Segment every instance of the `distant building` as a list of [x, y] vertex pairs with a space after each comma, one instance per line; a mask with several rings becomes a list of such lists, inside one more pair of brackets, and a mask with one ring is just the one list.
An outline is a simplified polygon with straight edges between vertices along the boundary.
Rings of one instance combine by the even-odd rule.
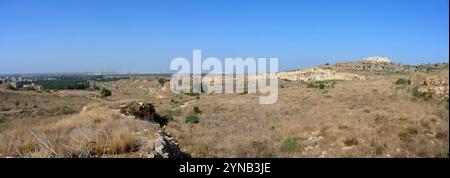
[[363, 61], [373, 63], [390, 63], [391, 61], [388, 57], [384, 57], [375, 56], [371, 57], [363, 58]]

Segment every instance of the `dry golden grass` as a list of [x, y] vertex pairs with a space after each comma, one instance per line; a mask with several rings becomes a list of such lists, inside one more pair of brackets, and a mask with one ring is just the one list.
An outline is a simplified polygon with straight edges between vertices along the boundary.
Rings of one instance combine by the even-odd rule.
[[13, 157], [102, 157], [120, 154], [128, 154], [137, 150], [141, 144], [142, 138], [152, 139], [157, 128], [156, 124], [124, 117], [113, 111], [107, 108], [100, 107], [89, 109], [79, 114], [60, 119], [47, 120], [47, 121], [29, 126], [19, 126], [0, 134], [0, 153], [2, 157], [10, 156]]
[[[74, 105], [79, 111], [87, 101], [90, 106], [85, 112], [69, 116], [48, 116], [48, 109], [41, 113], [37, 113], [38, 117], [49, 117], [29, 122], [21, 122], [30, 119], [23, 115], [0, 125], [0, 157], [8, 156], [25, 157], [77, 157], [102, 156], [135, 157], [138, 153], [143, 141], [148, 138], [153, 138], [157, 125], [152, 123], [122, 117], [110, 109], [117, 109], [121, 104], [135, 100], [153, 103], [160, 114], [170, 113], [174, 119], [166, 127], [166, 131], [170, 132], [179, 142], [181, 148], [193, 157], [448, 157], [449, 141], [449, 118], [448, 101], [427, 100], [413, 96], [410, 91], [413, 86], [395, 86], [397, 79], [411, 77], [407, 75], [388, 74], [390, 75], [369, 75], [367, 81], [339, 81], [330, 89], [308, 88], [306, 83], [280, 81], [278, 102], [272, 105], [260, 105], [258, 94], [201, 94], [199, 98], [182, 94], [171, 94], [167, 84], [163, 87], [154, 81], [142, 80], [123, 80], [98, 84], [112, 90], [112, 96], [101, 100], [91, 100], [82, 93], [66, 92], [64, 96], [40, 95], [21, 99], [20, 103], [35, 99], [37, 103], [43, 103], [37, 108], [53, 108]], [[196, 115], [200, 118], [198, 125], [185, 122], [186, 117], [193, 114], [195, 105], [202, 111]], [[444, 70], [433, 73], [443, 76], [448, 73], [448, 67]], [[0, 104], [8, 107], [14, 105], [13, 100]], [[428, 74], [417, 74], [422, 78], [426, 78]], [[1, 93], [1, 97], [13, 95]], [[21, 91], [16, 96], [24, 96]]]
[[[448, 111], [448, 102], [426, 101], [412, 97], [407, 88], [398, 90], [394, 83], [400, 76], [389, 75], [387, 76], [372, 76], [366, 81], [338, 81], [334, 88], [329, 88], [322, 90], [314, 88], [307, 88], [305, 84], [297, 83], [286, 83], [284, 87], [280, 88], [278, 102], [272, 105], [259, 105], [258, 96], [250, 94], [244, 95], [232, 94], [201, 95], [200, 100], [195, 100], [182, 110], [181, 116], [175, 118], [173, 122], [169, 123], [168, 128], [179, 140], [182, 148], [194, 157], [431, 157], [448, 156], [448, 134], [449, 130]], [[198, 106], [202, 111], [199, 124], [188, 124], [184, 123], [185, 118], [192, 113], [193, 106]], [[299, 148], [292, 151], [287, 151], [283, 148], [286, 141], [292, 139], [299, 140], [294, 145]], [[416, 134], [401, 134], [409, 129], [416, 130]]]
[[[17, 125], [22, 125], [37, 122], [47, 118], [73, 114], [80, 112], [84, 106], [90, 103], [96, 102], [98, 101], [79, 95], [61, 95], [60, 93], [66, 91], [61, 91], [57, 93], [53, 93], [30, 91], [15, 91], [0, 89], [0, 118], [4, 118], [4, 122], [0, 124], [0, 131], [4, 130], [10, 127], [14, 127]], [[85, 91], [79, 91], [78, 93], [83, 92]]]

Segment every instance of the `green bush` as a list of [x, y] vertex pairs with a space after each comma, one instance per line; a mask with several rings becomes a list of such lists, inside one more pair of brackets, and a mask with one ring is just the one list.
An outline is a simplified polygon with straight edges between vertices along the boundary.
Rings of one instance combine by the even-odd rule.
[[164, 78], [159, 78], [158, 81], [161, 86], [165, 86], [164, 85], [166, 81]]
[[191, 124], [195, 124], [199, 123], [199, 119], [198, 116], [194, 115], [190, 115], [186, 118], [185, 123]]
[[185, 93], [186, 95], [191, 96], [195, 96], [195, 97], [199, 96], [199, 93], [195, 93], [192, 91], [188, 92], [190, 93]]
[[167, 110], [169, 109], [161, 111], [162, 113], [162, 117], [166, 119], [168, 121], [172, 121], [173, 119], [174, 112], [171, 110]]
[[412, 128], [407, 128], [399, 134], [399, 137], [402, 139], [409, 138], [413, 136], [418, 134], [418, 131], [416, 129]]
[[105, 88], [102, 88], [100, 91], [101, 98], [102, 97], [107, 97], [112, 95], [111, 91]]
[[410, 85], [410, 80], [405, 79], [401, 78], [399, 79], [394, 83], [397, 85]]
[[201, 114], [201, 111], [198, 106], [194, 106], [193, 111], [194, 114]]
[[304, 148], [304, 146], [298, 138], [289, 138], [282, 142], [281, 146], [281, 150], [284, 151], [290, 152], [293, 151], [302, 151]]
[[435, 138], [439, 139], [443, 139], [447, 138], [447, 133], [443, 132], [437, 132], [435, 136]]

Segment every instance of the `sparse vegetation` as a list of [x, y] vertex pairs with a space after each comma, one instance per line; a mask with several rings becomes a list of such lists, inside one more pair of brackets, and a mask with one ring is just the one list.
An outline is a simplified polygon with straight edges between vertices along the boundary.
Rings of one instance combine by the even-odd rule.
[[201, 94], [198, 93], [194, 93], [193, 91], [188, 92], [190, 93], [185, 93], [185, 95], [196, 97], [197, 97]]
[[378, 95], [379, 93], [378, 89], [372, 89], [372, 93], [375, 95]]
[[405, 129], [401, 132], [400, 132], [399, 136], [401, 140], [406, 141], [410, 139], [412, 137], [418, 134], [418, 131], [416, 129], [412, 128], [407, 128]]
[[282, 142], [281, 146], [281, 150], [287, 152], [294, 152], [303, 151], [304, 147], [305, 146], [301, 143], [300, 139], [296, 138], [289, 138]]
[[194, 114], [201, 114], [201, 111], [199, 107], [198, 106], [194, 106], [193, 111]]
[[7, 120], [5, 116], [1, 114], [0, 115], [0, 124], [5, 123]]
[[405, 79], [401, 78], [399, 79], [394, 83], [397, 85], [410, 85], [410, 80]]
[[353, 137], [349, 138], [347, 138], [342, 142], [347, 146], [354, 146], [359, 144], [357, 143], [359, 143], [357, 139]]
[[447, 133], [439, 131], [439, 132], [436, 133], [435, 138], [440, 139], [446, 139], [447, 137]]
[[[412, 92], [429, 74], [424, 74], [420, 80], [414, 80], [414, 85], [396, 82], [399, 78], [410, 78], [404, 74], [393, 73], [379, 75], [365, 74], [368, 80], [346, 81], [338, 81], [339, 85], [334, 81], [311, 82], [283, 81], [284, 89], [279, 90], [278, 100], [275, 105], [258, 105], [258, 95], [232, 94], [204, 94], [201, 100], [195, 100], [199, 94], [190, 93], [172, 94], [166, 83], [162, 88], [158, 78], [137, 78], [104, 82], [96, 81], [95, 86], [99, 88], [106, 88], [115, 94], [105, 99], [99, 99], [100, 94], [94, 90], [61, 90], [41, 93], [18, 90], [13, 91], [0, 88], [0, 115], [4, 121], [0, 128], [0, 141], [3, 149], [0, 154], [5, 155], [36, 157], [107, 157], [111, 155], [122, 157], [138, 155], [143, 142], [136, 134], [143, 137], [153, 137], [154, 133], [148, 121], [135, 120], [111, 115], [110, 111], [118, 108], [121, 104], [132, 100], [153, 103], [157, 110], [154, 120], [157, 124], [162, 122], [166, 131], [180, 140], [180, 146], [194, 157], [359, 157], [448, 157], [448, 102], [433, 99], [426, 102], [415, 102], [410, 100], [424, 101], [427, 97]], [[84, 114], [79, 114], [84, 106], [88, 106], [84, 113], [106, 107], [108, 111], [98, 112], [98, 117], [92, 118]], [[26, 128], [30, 128], [37, 137], [55, 148], [56, 155], [37, 140]], [[71, 123], [74, 127], [58, 127], [63, 123]], [[76, 145], [69, 149], [60, 145], [62, 144]], [[80, 128], [89, 139], [79, 135]], [[87, 143], [86, 151], [81, 154], [80, 148], [84, 148]], [[105, 132], [109, 134], [109, 140], [107, 145]], [[69, 135], [75, 139], [70, 139], [62, 135]], [[122, 131], [116, 125], [125, 127]], [[103, 154], [106, 143], [107, 152]], [[19, 141], [19, 135], [25, 140]]]
[[370, 109], [366, 108], [365, 109], [364, 107], [363, 112], [367, 113], [370, 113]]
[[[133, 135], [134, 132], [153, 127], [148, 122], [131, 119], [118, 119], [120, 115], [105, 108], [98, 108], [88, 112], [72, 116], [53, 122], [28, 127], [23, 125], [5, 133], [0, 135], [0, 153], [4, 156], [48, 157], [103, 157], [109, 154], [122, 154], [137, 151], [140, 142], [137, 135]], [[150, 138], [154, 137], [152, 132], [144, 136]], [[65, 145], [73, 145], [70, 147]]]
[[199, 119], [197, 115], [194, 115], [192, 114], [190, 115], [186, 118], [185, 123], [191, 124], [195, 124], [199, 123]]
[[317, 88], [322, 90], [326, 88], [334, 88], [334, 87], [336, 83], [336, 81], [316, 81], [314, 82], [308, 82], [307, 84], [307, 88]]
[[416, 98], [421, 99], [425, 101], [429, 101], [433, 98], [432, 97], [430, 94], [426, 93], [422, 93], [418, 91], [418, 90], [420, 86], [421, 85], [416, 85], [418, 86], [413, 87], [411, 90], [412, 97], [413, 96]]
[[165, 86], [164, 85], [166, 81], [167, 80], [163, 78], [159, 78], [158, 81], [161, 86]]
[[161, 113], [163, 118], [165, 118], [167, 122], [169, 122], [173, 120], [174, 112], [174, 111], [167, 109], [161, 111], [163, 112]]
[[102, 88], [100, 91], [101, 98], [102, 96], [104, 98], [112, 95], [111, 91], [105, 88]]

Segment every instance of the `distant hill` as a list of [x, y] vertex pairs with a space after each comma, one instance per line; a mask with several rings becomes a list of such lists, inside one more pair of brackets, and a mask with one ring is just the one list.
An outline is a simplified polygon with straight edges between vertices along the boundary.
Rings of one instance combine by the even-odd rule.
[[335, 80], [365, 80], [367, 75], [409, 74], [418, 72], [427, 73], [439, 72], [442, 69], [448, 68], [448, 63], [431, 64], [409, 65], [404, 65], [400, 63], [392, 62], [389, 58], [376, 56], [365, 58], [359, 61], [341, 62], [333, 64], [324, 64], [311, 68], [280, 72], [277, 75], [279, 79], [294, 81], [298, 80], [303, 81], [312, 81]]

